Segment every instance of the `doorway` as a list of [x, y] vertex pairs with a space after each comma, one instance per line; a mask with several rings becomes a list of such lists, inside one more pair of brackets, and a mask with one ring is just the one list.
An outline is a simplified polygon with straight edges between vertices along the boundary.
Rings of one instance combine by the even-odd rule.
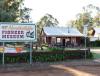
[[65, 46], [65, 39], [62, 39], [62, 45]]

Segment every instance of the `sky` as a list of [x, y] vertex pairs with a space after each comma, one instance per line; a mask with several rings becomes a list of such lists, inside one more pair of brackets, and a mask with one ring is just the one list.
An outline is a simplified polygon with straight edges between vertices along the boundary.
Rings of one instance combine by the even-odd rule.
[[93, 4], [95, 6], [99, 6], [100, 8], [100, 0], [25, 0], [24, 4], [26, 8], [27, 7], [32, 9], [31, 14], [32, 21], [35, 23], [39, 21], [41, 17], [43, 17], [46, 13], [50, 13], [49, 14], [53, 15], [54, 18], [58, 18], [57, 19], [59, 22], [60, 27], [61, 26], [65, 26], [69, 21], [75, 19], [77, 14], [81, 12], [82, 12], [82, 7], [85, 6], [90, 5], [88, 4]]

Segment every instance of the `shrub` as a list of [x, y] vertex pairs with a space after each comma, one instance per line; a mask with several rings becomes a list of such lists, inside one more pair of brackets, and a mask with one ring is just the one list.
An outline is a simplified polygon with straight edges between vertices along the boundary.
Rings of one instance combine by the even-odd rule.
[[[75, 50], [71, 51], [67, 50], [69, 51], [56, 51], [52, 52], [54, 51], [50, 52], [33, 52], [32, 55], [32, 61], [35, 62], [50, 62], [61, 61], [69, 59], [80, 59], [84, 58], [85, 53], [84, 50]], [[30, 53], [28, 52], [26, 53], [13, 53], [15, 54], [9, 53], [5, 53], [5, 63], [29, 63], [30, 55]], [[88, 50], [87, 52], [86, 55], [87, 53], [87, 58], [93, 58], [92, 52], [91, 54]], [[2, 63], [2, 53], [0, 53], [0, 63]]]
[[48, 50], [51, 51], [63, 51], [64, 49], [64, 48], [52, 47], [48, 47]]
[[94, 41], [90, 42], [91, 46], [94, 47], [100, 47], [100, 41], [98, 40], [96, 41]]

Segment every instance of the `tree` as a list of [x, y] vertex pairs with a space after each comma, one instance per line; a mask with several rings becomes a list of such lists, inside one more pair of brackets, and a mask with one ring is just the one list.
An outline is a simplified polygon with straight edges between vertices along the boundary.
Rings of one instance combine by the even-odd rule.
[[80, 30], [79, 31], [83, 33], [83, 31], [84, 25], [88, 25], [91, 26], [92, 24], [92, 20], [91, 22], [92, 18], [90, 12], [82, 12], [84, 13], [80, 13], [78, 18], [77, 19], [75, 23], [76, 27]]
[[24, 10], [25, 8], [22, 9], [21, 6], [23, 5], [23, 1], [25, 0], [0, 0], [0, 22], [15, 22], [22, 21], [22, 18], [21, 17], [27, 12], [24, 12]]
[[95, 32], [94, 28], [92, 27], [91, 26], [88, 30], [88, 33], [87, 34], [89, 37], [94, 36]]
[[36, 26], [37, 24], [37, 28], [38, 38], [39, 38], [41, 31], [44, 26], [55, 26], [59, 24], [58, 20], [51, 15], [49, 14], [47, 14], [41, 18], [39, 22], [37, 22]]
[[94, 19], [94, 26], [100, 27], [100, 13], [96, 13], [98, 14], [94, 17], [93, 21]]
[[31, 20], [30, 13], [32, 9], [24, 7], [24, 9], [21, 9], [21, 16], [20, 17], [23, 23], [26, 22], [31, 22]]
[[[88, 5], [84, 7], [83, 8], [83, 12], [80, 13], [76, 15], [76, 20], [72, 20], [74, 21], [70, 23], [74, 25], [74, 27], [75, 27], [82, 33], [83, 33], [84, 25], [88, 25], [88, 31], [92, 30], [93, 33], [94, 30], [93, 29], [94, 23], [96, 26], [100, 25], [100, 8], [96, 6], [94, 6], [91, 4]], [[94, 17], [92, 16], [93, 14], [94, 11], [96, 14], [96, 16]], [[89, 33], [88, 35], [90, 35]], [[91, 33], [91, 35], [92, 35], [92, 34]]]

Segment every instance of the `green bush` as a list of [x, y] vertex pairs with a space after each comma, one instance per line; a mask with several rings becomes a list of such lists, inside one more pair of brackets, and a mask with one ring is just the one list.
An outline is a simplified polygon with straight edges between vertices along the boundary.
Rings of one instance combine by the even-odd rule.
[[94, 41], [90, 42], [91, 47], [100, 47], [100, 41], [98, 40], [96, 41]]
[[[85, 52], [83, 51], [61, 51], [63, 52], [57, 51], [53, 51], [55, 52], [33, 52], [32, 55], [32, 61], [35, 62], [50, 62], [61, 61], [69, 59], [83, 59], [85, 54]], [[5, 63], [29, 63], [30, 55], [30, 53], [15, 53], [13, 54], [9, 53], [5, 53]], [[92, 53], [88, 52], [87, 53], [87, 58], [93, 58], [93, 57]], [[0, 52], [0, 63], [2, 63], [2, 55]]]
[[51, 51], [63, 51], [64, 49], [64, 48], [52, 47], [48, 47], [48, 50]]

